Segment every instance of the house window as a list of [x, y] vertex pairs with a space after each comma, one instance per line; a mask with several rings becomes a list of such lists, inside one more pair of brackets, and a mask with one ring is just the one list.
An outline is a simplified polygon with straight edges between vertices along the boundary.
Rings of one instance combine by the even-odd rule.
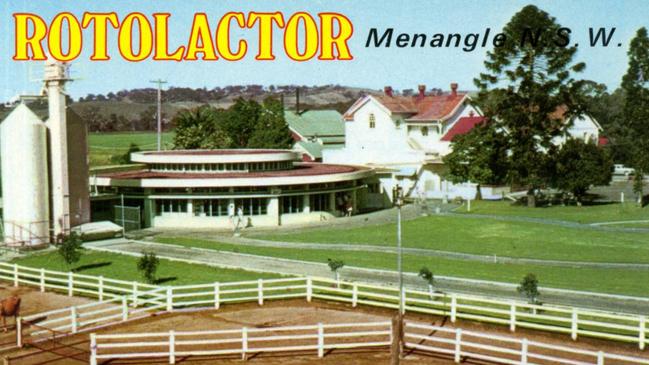
[[376, 125], [375, 116], [372, 112], [369, 116], [369, 128], [374, 129]]
[[422, 127], [422, 136], [428, 136], [428, 131], [429, 133], [428, 127]]

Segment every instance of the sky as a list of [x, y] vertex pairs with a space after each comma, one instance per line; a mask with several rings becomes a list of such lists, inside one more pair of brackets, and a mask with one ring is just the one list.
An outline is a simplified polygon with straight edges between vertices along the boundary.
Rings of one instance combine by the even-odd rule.
[[[168, 80], [167, 86], [200, 88], [242, 84], [281, 85], [285, 84], [314, 85], [336, 84], [377, 89], [389, 85], [396, 89], [415, 88], [420, 84], [447, 89], [451, 82], [458, 82], [461, 90], [473, 90], [473, 78], [485, 69], [483, 64], [487, 48], [466, 52], [458, 48], [364, 48], [370, 28], [376, 28], [380, 31], [393, 26], [395, 33], [483, 33], [488, 26], [496, 33], [525, 5], [533, 4], [553, 15], [561, 25], [572, 29], [572, 40], [581, 44], [575, 60], [585, 62], [587, 67], [580, 77], [605, 84], [611, 89], [618, 87], [627, 67], [627, 47], [638, 28], [649, 25], [649, 0], [579, 0], [569, 1], [455, 0], [377, 1], [355, 0], [283, 1], [261, 0], [252, 1], [180, 0], [151, 1], [81, 0], [38, 1], [30, 0], [3, 0], [0, 6], [0, 62], [2, 66], [0, 100], [7, 100], [19, 94], [32, 94], [39, 91], [42, 62], [14, 61], [14, 28], [13, 13], [26, 12], [38, 14], [48, 22], [58, 13], [68, 10], [80, 18], [84, 12], [116, 12], [121, 20], [129, 12], [140, 12], [150, 17], [154, 12], [170, 12], [170, 48], [187, 43], [194, 13], [203, 12], [210, 18], [213, 29], [222, 15], [231, 11], [283, 12], [286, 20], [293, 12], [306, 11], [315, 17], [318, 12], [337, 12], [346, 15], [353, 22], [354, 32], [349, 44], [354, 59], [350, 61], [320, 61], [316, 59], [298, 63], [285, 57], [281, 48], [283, 31], [276, 31], [274, 40], [276, 61], [255, 61], [257, 30], [236, 30], [232, 36], [245, 38], [249, 44], [249, 56], [242, 61], [230, 62], [222, 60], [189, 62], [159, 61], [128, 62], [121, 59], [116, 47], [117, 30], [109, 31], [109, 54], [114, 55], [110, 61], [100, 62], [89, 61], [92, 39], [91, 29], [85, 30], [84, 53], [72, 65], [74, 81], [66, 88], [74, 99], [89, 93], [95, 94], [134, 88], [153, 87], [149, 80], [160, 79]], [[611, 47], [587, 47], [589, 27], [616, 27]]]

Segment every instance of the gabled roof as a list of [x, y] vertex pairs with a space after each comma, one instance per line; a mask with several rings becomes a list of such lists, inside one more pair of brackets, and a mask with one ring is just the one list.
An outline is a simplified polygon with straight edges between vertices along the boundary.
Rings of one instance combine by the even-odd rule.
[[417, 95], [413, 96], [386, 96], [388, 95], [366, 96], [356, 101], [342, 117], [347, 121], [351, 121], [356, 111], [363, 105], [372, 100], [377, 101], [391, 113], [396, 114], [407, 114], [407, 121], [414, 122], [421, 122], [441, 120], [448, 118], [467, 98], [467, 93], [456, 93], [454, 94], [430, 95], [421, 96]]
[[471, 117], [462, 117], [442, 136], [441, 141], [451, 142], [456, 135], [462, 135], [468, 133], [472, 129], [478, 124], [484, 121], [485, 118], [481, 116], [473, 116]]
[[285, 111], [285, 119], [290, 129], [304, 138], [319, 136], [345, 136], [344, 124], [342, 120], [342, 116], [337, 110], [310, 110], [299, 114], [292, 111]]

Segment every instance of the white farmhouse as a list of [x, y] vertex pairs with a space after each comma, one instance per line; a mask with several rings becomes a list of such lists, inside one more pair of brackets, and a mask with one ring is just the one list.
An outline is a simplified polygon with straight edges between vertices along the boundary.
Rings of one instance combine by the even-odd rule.
[[[478, 109], [471, 105], [469, 94], [458, 91], [457, 83], [452, 83], [450, 93], [427, 93], [424, 84], [418, 87], [418, 94], [411, 96], [395, 95], [390, 87], [385, 87], [383, 95], [369, 95], [361, 98], [342, 116], [345, 121], [345, 148], [323, 151], [323, 161], [327, 163], [343, 163], [374, 167], [380, 180], [380, 187], [373, 187], [370, 191], [390, 197], [393, 186], [397, 184], [403, 187], [406, 195], [415, 198], [451, 199], [458, 197], [473, 199], [476, 192], [476, 185], [471, 183], [455, 184], [443, 179], [444, 169], [442, 158], [451, 151], [451, 141], [455, 135], [466, 133], [483, 120]], [[600, 133], [601, 128], [593, 118], [585, 115], [576, 119], [569, 132], [571, 136], [601, 143]], [[499, 198], [508, 191], [507, 187], [481, 186], [483, 198]], [[563, 138], [556, 143], [562, 143]]]

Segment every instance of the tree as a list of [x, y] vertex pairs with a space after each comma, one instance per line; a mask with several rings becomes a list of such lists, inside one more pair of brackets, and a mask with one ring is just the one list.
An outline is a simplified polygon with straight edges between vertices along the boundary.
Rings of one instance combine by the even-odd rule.
[[156, 280], [156, 275], [157, 269], [159, 265], [159, 260], [154, 252], [147, 252], [143, 251], [137, 263], [137, 268], [141, 273], [143, 277], [147, 282], [151, 284], [155, 284]]
[[551, 186], [565, 192], [571, 193], [575, 198], [578, 205], [581, 205], [583, 198], [590, 187], [594, 185], [608, 185], [612, 177], [613, 163], [607, 152], [593, 143], [585, 142], [580, 139], [570, 138], [563, 144], [553, 156], [555, 173]]
[[253, 100], [247, 100], [239, 97], [232, 106], [228, 109], [224, 119], [220, 125], [230, 138], [234, 148], [248, 148], [249, 140], [256, 126], [262, 111], [261, 105]]
[[530, 304], [537, 304], [537, 301], [540, 294], [538, 290], [538, 280], [534, 274], [528, 273], [523, 279], [520, 284], [517, 288], [517, 291], [522, 294], [528, 299]]
[[79, 261], [81, 257], [82, 240], [78, 233], [73, 231], [68, 235], [61, 237], [60, 242], [58, 246], [58, 252], [59, 254], [66, 264], [69, 270], [71, 270], [71, 266]]
[[629, 65], [627, 72], [623, 77], [621, 86], [625, 93], [625, 101], [623, 115], [625, 125], [629, 132], [629, 139], [633, 142], [627, 145], [632, 153], [631, 166], [635, 168], [636, 180], [634, 190], [641, 198], [643, 194], [642, 174], [649, 170], [649, 135], [649, 36], [646, 28], [642, 27], [637, 31], [636, 36], [632, 39], [628, 53]]
[[137, 152], [141, 151], [141, 150], [137, 144], [133, 143], [131, 143], [128, 149], [124, 154], [120, 155], [115, 155], [111, 157], [111, 162], [118, 165], [123, 164], [128, 164], [132, 163], [131, 158], [131, 153]]
[[284, 117], [284, 109], [282, 103], [275, 98], [269, 97], [264, 100], [259, 119], [253, 131], [248, 143], [248, 147], [253, 148], [259, 148], [282, 149], [291, 148], [293, 143], [292, 136]]
[[[528, 205], [535, 205], [534, 192], [548, 181], [545, 175], [545, 152], [552, 146], [554, 138], [564, 134], [573, 118], [583, 112], [583, 81], [574, 80], [573, 74], [584, 70], [585, 63], [572, 63], [577, 50], [576, 46], [561, 46], [556, 43], [563, 40], [559, 37], [562, 27], [547, 13], [532, 5], [527, 5], [512, 18], [502, 31], [507, 41], [501, 46], [487, 52], [485, 64], [486, 71], [474, 80], [479, 92], [476, 102], [489, 120], [493, 122], [498, 130], [506, 131], [509, 148], [508, 174], [513, 183], [528, 187]], [[560, 108], [566, 112], [561, 115], [554, 113]], [[531, 40], [531, 35], [538, 36], [536, 43]]]
[[418, 276], [422, 278], [427, 284], [429, 289], [429, 293], [432, 300], [433, 297], [434, 289], [434, 281], [435, 283], [433, 272], [427, 267], [422, 267], [419, 272]]
[[328, 265], [330, 269], [335, 275], [335, 279], [338, 283], [340, 279], [339, 270], [342, 269], [345, 265], [344, 261], [340, 260], [332, 259], [328, 258], [327, 261], [328, 261]]
[[221, 124], [224, 118], [225, 111], [221, 109], [215, 109], [207, 105], [192, 109], [185, 109], [180, 111], [174, 116], [173, 121], [175, 126], [174, 145], [176, 149], [210, 149], [227, 148], [231, 147], [232, 141], [226, 132], [222, 129]]
[[496, 131], [492, 124], [482, 123], [473, 128], [469, 133], [455, 136], [452, 143], [452, 152], [442, 158], [448, 169], [448, 179], [455, 183], [460, 183], [469, 181], [477, 184], [476, 199], [481, 200], [481, 193], [480, 189], [482, 184], [501, 184], [505, 182], [507, 169], [507, 147], [505, 137]]

